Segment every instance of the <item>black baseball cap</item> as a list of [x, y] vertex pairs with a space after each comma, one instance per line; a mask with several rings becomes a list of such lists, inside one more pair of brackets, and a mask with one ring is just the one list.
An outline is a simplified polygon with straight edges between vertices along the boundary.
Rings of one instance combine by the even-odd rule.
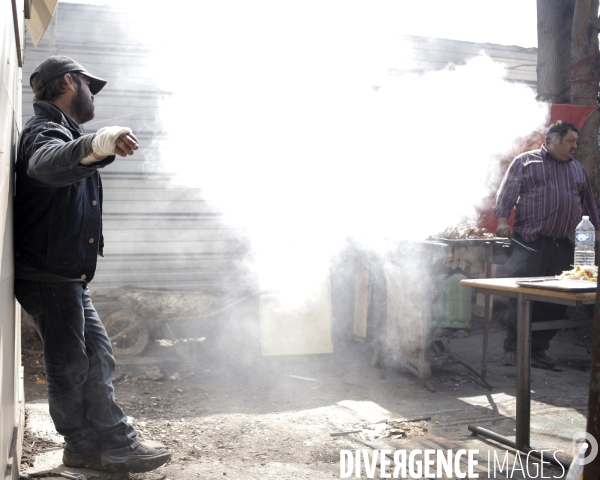
[[50, 56], [43, 61], [34, 71], [30, 77], [30, 85], [35, 93], [42, 87], [53, 79], [60, 77], [68, 73], [75, 73], [84, 75], [89, 79], [90, 83], [89, 87], [92, 94], [95, 95], [106, 85], [107, 81], [98, 77], [92, 75], [82, 66], [69, 57], [65, 56]]

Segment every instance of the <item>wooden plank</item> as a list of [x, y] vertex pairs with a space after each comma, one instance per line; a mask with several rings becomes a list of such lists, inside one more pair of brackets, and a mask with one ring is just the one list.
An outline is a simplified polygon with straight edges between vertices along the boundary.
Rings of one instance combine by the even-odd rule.
[[595, 301], [596, 296], [596, 292], [583, 293], [581, 292], [569, 292], [532, 287], [528, 286], [524, 287], [520, 286], [515, 283], [516, 280], [525, 280], [525, 278], [494, 278], [492, 279], [469, 279], [461, 280], [461, 285], [467, 286], [487, 291], [503, 293], [507, 296], [516, 296], [520, 293], [526, 294], [529, 297], [537, 296], [549, 299], [555, 298], [560, 299], [587, 302]]
[[[11, 3], [12, 7], [13, 19], [13, 25], [15, 44], [18, 66], [21, 67], [23, 66], [22, 34], [21, 23], [21, 11], [18, 7], [17, 0], [12, 0]], [[19, 6], [23, 6], [21, 2], [19, 2]]]
[[369, 268], [359, 259], [357, 259], [356, 264], [355, 300], [354, 305], [354, 310], [353, 333], [360, 340], [365, 341], [367, 334], [367, 329], [369, 298], [369, 287], [370, 275]]

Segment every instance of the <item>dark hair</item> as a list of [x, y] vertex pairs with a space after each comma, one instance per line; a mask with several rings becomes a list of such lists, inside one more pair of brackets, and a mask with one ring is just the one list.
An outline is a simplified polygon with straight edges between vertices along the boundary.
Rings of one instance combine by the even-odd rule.
[[562, 143], [563, 138], [567, 135], [569, 131], [573, 131], [579, 135], [579, 130], [573, 125], [567, 122], [561, 121], [563, 120], [558, 120], [550, 126], [546, 135], [546, 142], [548, 143], [554, 138], [558, 137]]
[[[43, 100], [50, 102], [52, 101], [64, 93], [66, 88], [66, 83], [63, 75], [52, 80], [38, 89], [34, 96], [33, 102]], [[75, 83], [81, 86], [80, 74], [74, 73], [69, 73], [73, 79]]]

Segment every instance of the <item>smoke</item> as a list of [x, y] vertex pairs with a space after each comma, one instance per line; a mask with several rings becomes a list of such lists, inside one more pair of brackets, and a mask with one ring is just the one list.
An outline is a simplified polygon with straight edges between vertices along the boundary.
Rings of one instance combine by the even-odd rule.
[[[498, 175], [499, 159], [508, 154], [514, 142], [540, 127], [547, 119], [548, 107], [537, 102], [532, 89], [506, 81], [505, 67], [482, 54], [462, 65], [425, 73], [387, 74], [392, 66], [395, 72], [412, 70], [404, 54], [411, 49], [393, 29], [399, 9], [383, 2], [372, 5], [324, 2], [188, 2], [184, 10], [135, 8], [134, 33], [153, 45], [154, 80], [174, 94], [162, 104], [161, 115], [166, 137], [159, 145], [164, 170], [174, 174], [178, 183], [193, 189], [201, 189], [203, 196], [222, 212], [227, 222], [246, 231], [264, 268], [262, 278], [273, 278], [281, 286], [281, 270], [290, 270], [284, 259], [294, 258], [296, 275], [289, 287], [311, 281], [312, 264], [321, 265], [350, 238], [378, 250], [401, 239], [424, 239], [450, 226], [475, 221], [479, 206]], [[156, 24], [163, 28], [157, 36]]]

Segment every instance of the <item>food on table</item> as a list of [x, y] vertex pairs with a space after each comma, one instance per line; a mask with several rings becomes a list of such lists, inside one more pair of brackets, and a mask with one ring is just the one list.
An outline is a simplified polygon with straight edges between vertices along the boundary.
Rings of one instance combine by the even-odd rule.
[[590, 281], [597, 281], [598, 273], [598, 266], [592, 265], [574, 265], [572, 270], [567, 271], [563, 271], [562, 275], [557, 275], [556, 278], [563, 279], [577, 280]]
[[473, 239], [492, 238], [495, 236], [492, 234], [486, 230], [488, 229], [471, 226], [461, 226], [459, 227], [447, 227], [444, 231], [439, 233], [436, 238], [451, 239]]

